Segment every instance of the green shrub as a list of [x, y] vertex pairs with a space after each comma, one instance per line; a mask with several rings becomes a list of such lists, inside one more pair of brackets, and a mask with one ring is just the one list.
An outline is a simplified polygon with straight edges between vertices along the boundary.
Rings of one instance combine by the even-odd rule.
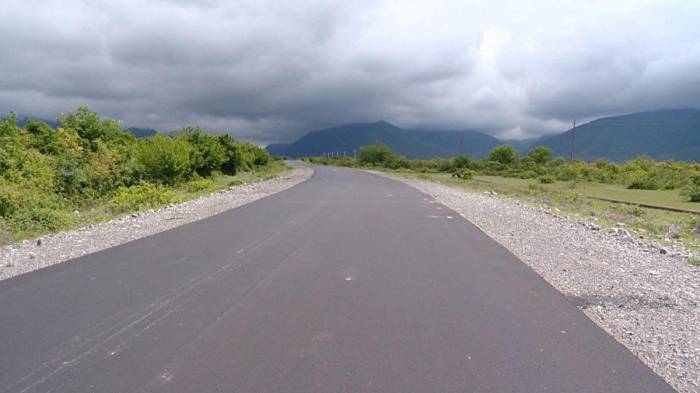
[[531, 161], [538, 165], [544, 165], [552, 160], [552, 151], [550, 148], [542, 146], [538, 146], [533, 148], [529, 151], [525, 157], [526, 160]]
[[189, 152], [189, 164], [192, 170], [201, 176], [210, 176], [213, 171], [220, 170], [222, 165], [227, 161], [227, 153], [217, 137], [206, 134], [201, 128], [189, 126], [173, 133], [176, 139], [184, 141], [188, 143], [190, 147]]
[[50, 207], [34, 207], [20, 210], [10, 222], [16, 231], [21, 233], [26, 232], [32, 233], [42, 231], [53, 231], [61, 229], [78, 222], [79, 217], [71, 212]]
[[375, 144], [377, 145], [372, 145], [361, 147], [359, 153], [359, 159], [360, 163], [367, 164], [372, 164], [374, 167], [378, 164], [384, 164], [386, 161], [391, 159], [395, 154], [387, 145], [383, 144]]
[[187, 191], [192, 193], [204, 191], [210, 189], [213, 185], [213, 180], [205, 178], [199, 178], [189, 181], [187, 184]]
[[58, 120], [62, 128], [75, 131], [83, 141], [85, 146], [91, 149], [95, 148], [94, 140], [101, 139], [104, 141], [116, 139], [119, 135], [124, 133], [121, 128], [121, 122], [108, 118], [100, 118], [98, 114], [89, 110], [88, 108], [83, 106], [75, 112], [61, 115]]
[[654, 179], [648, 178], [644, 179], [637, 180], [631, 183], [627, 188], [630, 189], [651, 190], [655, 190], [659, 189], [659, 185], [655, 183]]
[[190, 159], [190, 153], [192, 149], [188, 143], [181, 139], [176, 139], [160, 134], [143, 140], [139, 144], [136, 154], [136, 161], [138, 166], [138, 170], [145, 180], [160, 182], [171, 185], [177, 184], [189, 176], [193, 170]]
[[506, 145], [501, 145], [496, 147], [490, 152], [488, 157], [488, 161], [496, 162], [506, 167], [511, 166], [517, 163], [519, 159], [519, 156], [517, 152], [512, 146]]
[[539, 183], [544, 184], [551, 184], [555, 182], [555, 178], [553, 176], [549, 175], [543, 175], [538, 178]]
[[6, 218], [12, 216], [18, 209], [20, 205], [21, 196], [21, 192], [19, 190], [8, 183], [3, 181], [4, 179], [0, 178], [0, 217], [4, 217]]
[[453, 157], [452, 166], [455, 168], [471, 168], [472, 162], [472, 161], [469, 157], [465, 156], [459, 156], [454, 158]]
[[459, 170], [455, 170], [453, 173], [453, 177], [455, 177], [466, 180], [472, 179], [475, 173], [472, 170], [468, 169], [463, 169]]
[[113, 213], [121, 213], [131, 211], [137, 211], [149, 209], [176, 202], [178, 201], [176, 194], [170, 189], [162, 185], [145, 182], [138, 185], [127, 187], [120, 187], [109, 202], [108, 207]]
[[682, 189], [681, 194], [692, 202], [700, 202], [700, 176], [693, 176], [685, 187]]

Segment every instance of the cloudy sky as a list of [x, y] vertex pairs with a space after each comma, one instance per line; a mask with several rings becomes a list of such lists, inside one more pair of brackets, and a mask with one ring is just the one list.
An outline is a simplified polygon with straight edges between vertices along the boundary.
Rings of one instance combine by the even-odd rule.
[[223, 0], [99, 1], [1, 0], [0, 9], [0, 110], [49, 119], [84, 104], [100, 113], [121, 119], [128, 125], [152, 127], [166, 131], [191, 123], [263, 144], [293, 140], [304, 132], [349, 122], [387, 120], [403, 127], [430, 129], [473, 129], [504, 137], [520, 138], [566, 130], [572, 118], [585, 119], [643, 110], [700, 106], [700, 2], [694, 0], [476, 1], [454, 0], [407, 1]]

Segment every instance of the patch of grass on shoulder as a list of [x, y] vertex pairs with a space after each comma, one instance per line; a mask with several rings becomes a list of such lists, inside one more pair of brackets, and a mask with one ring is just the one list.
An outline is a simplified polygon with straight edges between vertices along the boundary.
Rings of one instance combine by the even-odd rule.
[[180, 201], [176, 193], [166, 186], [144, 182], [135, 186], [119, 188], [108, 204], [108, 209], [114, 213], [122, 213], [140, 211], [158, 207]]

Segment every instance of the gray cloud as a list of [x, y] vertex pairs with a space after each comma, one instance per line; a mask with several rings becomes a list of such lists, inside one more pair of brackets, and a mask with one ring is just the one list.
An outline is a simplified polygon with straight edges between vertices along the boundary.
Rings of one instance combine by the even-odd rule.
[[440, 0], [421, 2], [391, 1], [357, 1], [339, 5], [320, 0], [282, 1], [241, 0], [237, 1], [25, 1], [5, 0], [0, 5], [0, 54], [0, 108], [38, 117], [50, 117], [84, 104], [104, 114], [122, 119], [128, 124], [168, 130], [192, 123], [263, 143], [293, 140], [306, 131], [353, 121], [389, 120], [402, 126], [435, 129], [476, 129], [499, 136], [519, 138], [564, 130], [572, 118], [587, 119], [613, 114], [660, 108], [698, 106], [700, 92], [700, 5], [687, 1], [521, 1], [495, 0], [488, 3]]

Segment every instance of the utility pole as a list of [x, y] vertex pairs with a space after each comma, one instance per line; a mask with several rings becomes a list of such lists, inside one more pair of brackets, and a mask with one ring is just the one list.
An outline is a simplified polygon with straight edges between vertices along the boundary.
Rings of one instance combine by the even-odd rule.
[[572, 161], [574, 160], [575, 152], [575, 139], [576, 125], [576, 121], [574, 118], [573, 123], [572, 133], [571, 142], [571, 152], [570, 161]]

